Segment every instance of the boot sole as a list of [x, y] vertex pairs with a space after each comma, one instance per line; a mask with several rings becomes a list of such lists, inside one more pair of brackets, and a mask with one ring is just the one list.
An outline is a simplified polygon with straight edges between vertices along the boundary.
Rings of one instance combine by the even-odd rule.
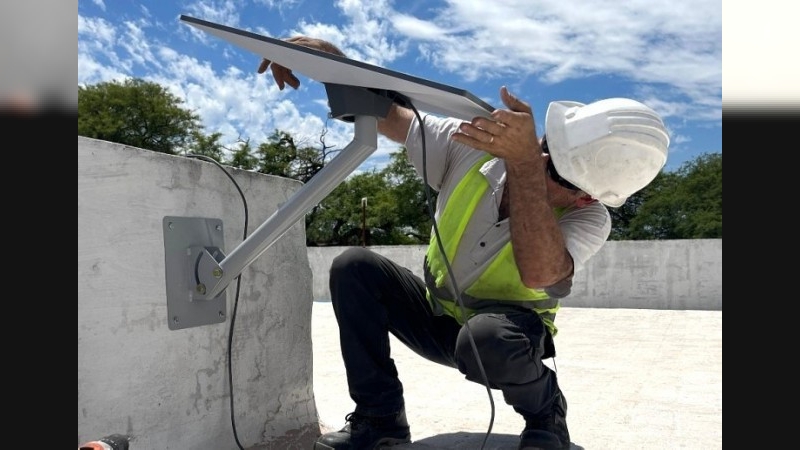
[[[379, 441], [372, 450], [377, 450], [382, 448], [387, 447], [403, 444], [411, 442], [410, 436], [403, 438], [384, 438]], [[313, 450], [337, 450], [334, 448], [322, 443], [316, 442]]]

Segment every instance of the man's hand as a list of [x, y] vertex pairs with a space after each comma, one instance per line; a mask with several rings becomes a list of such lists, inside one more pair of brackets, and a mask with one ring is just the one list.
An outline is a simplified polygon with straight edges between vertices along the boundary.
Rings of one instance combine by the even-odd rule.
[[507, 176], [504, 193], [509, 198], [509, 226], [514, 257], [522, 281], [528, 288], [544, 288], [555, 284], [571, 275], [575, 269], [553, 210], [554, 206], [567, 206], [573, 199], [562, 192], [560, 197], [551, 197], [560, 203], [555, 204], [551, 198], [546, 171], [547, 155], [543, 153], [537, 136], [531, 106], [510, 94], [504, 86], [500, 91], [502, 100], [508, 109], [494, 111], [490, 118], [480, 117], [461, 124], [458, 132], [453, 134], [453, 140], [487, 152], [504, 160]]
[[[387, 117], [378, 121], [378, 132], [398, 143], [404, 144], [411, 122], [415, 116], [410, 109], [400, 107], [393, 103]], [[271, 68], [273, 77], [280, 90], [284, 89], [287, 84], [296, 90], [300, 85], [300, 81], [293, 73], [291, 69], [272, 62], [265, 57], [256, 71], [260, 74]], [[342, 57], [346, 57], [340, 49], [329, 42], [319, 39], [301, 36], [284, 39], [285, 42], [303, 46]]]
[[[300, 85], [300, 80], [293, 74], [292, 70], [272, 62], [264, 57], [257, 71], [260, 74], [265, 72], [270, 67], [273, 77], [280, 90], [283, 90], [287, 84], [296, 90]], [[329, 42], [304, 36], [294, 36], [283, 41], [299, 45], [340, 56], [344, 56], [343, 52]]]
[[533, 156], [541, 156], [541, 146], [536, 135], [535, 123], [530, 106], [510, 93], [504, 85], [500, 92], [502, 101], [508, 109], [498, 109], [491, 113], [491, 118], [477, 117], [470, 122], [466, 122], [461, 125], [458, 132], [453, 134], [453, 140], [484, 151], [510, 162], [529, 159]]

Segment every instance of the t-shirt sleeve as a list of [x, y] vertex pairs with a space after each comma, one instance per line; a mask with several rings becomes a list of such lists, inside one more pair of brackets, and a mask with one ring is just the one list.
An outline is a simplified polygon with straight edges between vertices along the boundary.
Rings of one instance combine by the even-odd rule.
[[588, 260], [598, 252], [608, 239], [611, 229], [611, 217], [606, 207], [601, 202], [595, 202], [582, 208], [576, 208], [565, 213], [558, 221], [565, 240], [566, 247], [573, 259], [575, 272], [582, 270]]
[[[453, 151], [455, 142], [450, 139], [451, 135], [456, 131], [462, 121], [450, 118], [443, 118], [431, 115], [422, 115], [424, 126], [423, 128], [416, 117], [413, 119], [406, 138], [405, 146], [407, 150], [409, 160], [417, 172], [424, 181], [423, 167], [427, 168], [427, 181], [430, 186], [437, 191], [441, 190], [441, 186], [447, 169], [448, 153]], [[425, 143], [423, 150], [423, 138]]]

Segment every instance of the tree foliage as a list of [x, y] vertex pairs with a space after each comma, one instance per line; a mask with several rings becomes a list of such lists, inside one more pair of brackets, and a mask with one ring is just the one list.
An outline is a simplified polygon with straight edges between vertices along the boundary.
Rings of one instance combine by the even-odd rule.
[[112, 81], [85, 87], [78, 86], [78, 135], [115, 142], [169, 154], [177, 154], [196, 137], [202, 128], [199, 116], [182, 107], [183, 101], [158, 84], [131, 77], [122, 82]]
[[722, 153], [707, 153], [687, 162], [674, 172], [662, 172], [646, 187], [629, 198], [625, 205], [619, 208], [611, 209], [612, 219], [612, 240], [646, 240], [722, 238]]
[[[401, 148], [390, 155], [390, 163], [380, 171], [360, 173], [348, 177], [306, 215], [306, 233], [308, 245], [391, 245], [428, 243], [431, 222], [427, 214], [427, 208], [422, 184], [405, 156], [405, 149]], [[435, 192], [431, 198], [435, 202]]]
[[[391, 199], [386, 195], [389, 191], [386, 180], [374, 173], [361, 173], [350, 177], [338, 186], [307, 216], [306, 227], [307, 241], [309, 245], [362, 245], [362, 232], [368, 246], [385, 243], [384, 229], [396, 220], [391, 210]], [[366, 237], [367, 229], [371, 230]]]
[[192, 144], [190, 150], [191, 153], [208, 157], [213, 159], [218, 162], [222, 162], [225, 155], [226, 148], [219, 142], [222, 137], [222, 133], [217, 132], [210, 135], [204, 135], [199, 131], [194, 131], [192, 137]]
[[259, 145], [256, 151], [257, 165], [257, 172], [276, 175], [298, 180], [306, 183], [323, 168], [329, 156], [324, 151], [308, 146], [299, 146], [291, 135], [283, 131], [276, 130], [268, 137], [268, 141]]
[[391, 193], [394, 198], [394, 202], [399, 221], [402, 225], [404, 236], [413, 243], [425, 243], [429, 242], [432, 225], [431, 213], [434, 208], [438, 193], [431, 188], [426, 188], [421, 178], [407, 158], [407, 150], [402, 146], [398, 151], [390, 154], [390, 162], [381, 172], [382, 176], [387, 178], [392, 189]]

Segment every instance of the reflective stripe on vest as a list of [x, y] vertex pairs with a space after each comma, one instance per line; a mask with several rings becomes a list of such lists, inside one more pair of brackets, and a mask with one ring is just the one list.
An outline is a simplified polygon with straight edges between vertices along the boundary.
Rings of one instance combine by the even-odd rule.
[[[537, 312], [554, 337], [557, 332], [554, 322], [556, 313], [560, 307], [559, 299], [551, 299], [543, 289], [530, 289], [523, 284], [514, 258], [510, 239], [493, 258], [486, 270], [468, 287], [459, 286], [463, 291], [461, 296], [466, 311], [464, 312], [450, 292], [444, 287], [446, 278], [450, 276], [435, 233], [431, 237], [425, 258], [424, 273], [428, 300], [434, 311], [446, 314], [456, 319], [460, 325], [480, 310], [499, 311], [510, 306], [529, 308]], [[455, 261], [456, 251], [471, 218], [481, 198], [490, 186], [480, 169], [492, 156], [488, 155], [476, 163], [465, 175], [455, 188], [443, 210], [437, 225], [440, 236], [447, 236], [441, 243], [448, 261]], [[559, 216], [564, 211], [557, 208], [556, 212]]]

